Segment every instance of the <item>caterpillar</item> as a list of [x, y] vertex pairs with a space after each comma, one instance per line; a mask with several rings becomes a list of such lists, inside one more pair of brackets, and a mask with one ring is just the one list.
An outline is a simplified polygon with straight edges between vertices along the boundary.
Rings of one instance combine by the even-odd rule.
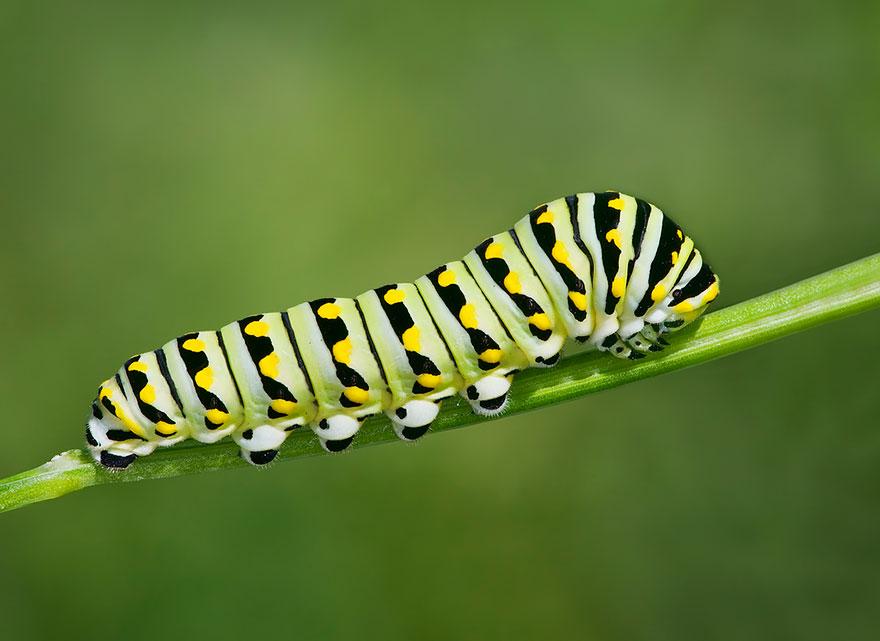
[[615, 191], [570, 195], [535, 208], [509, 230], [488, 238], [462, 259], [449, 262], [410, 283], [391, 283], [350, 298], [322, 298], [279, 312], [257, 314], [229, 324], [218, 331], [200, 331], [182, 335], [158, 349], [129, 358], [113, 377], [101, 383], [86, 426], [86, 443], [97, 462], [112, 470], [123, 470], [136, 459], [189, 438], [209, 444], [231, 436], [245, 460], [257, 466], [270, 463], [291, 431], [309, 426], [329, 453], [347, 449], [366, 418], [384, 411], [401, 440], [416, 440], [427, 432], [443, 400], [459, 393], [479, 415], [496, 415], [504, 410], [514, 374], [528, 367], [552, 367], [557, 361], [568, 338], [623, 359], [637, 360], [669, 344], [664, 337], [696, 319], [719, 293], [719, 280], [682, 229], [653, 204]]

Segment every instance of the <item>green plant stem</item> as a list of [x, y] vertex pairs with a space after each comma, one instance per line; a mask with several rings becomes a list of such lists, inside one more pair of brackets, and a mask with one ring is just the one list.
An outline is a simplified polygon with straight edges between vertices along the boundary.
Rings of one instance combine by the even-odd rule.
[[[553, 369], [532, 369], [518, 376], [512, 389], [510, 406], [503, 416], [524, 412], [701, 363], [768, 342], [832, 320], [849, 316], [880, 306], [880, 254], [876, 254], [776, 291], [709, 314], [675, 335], [671, 346], [661, 353], [639, 361], [621, 361], [593, 351], [572, 356]], [[188, 441], [138, 460], [124, 472], [109, 472], [93, 462], [87, 451], [80, 449], [64, 452], [41, 466], [0, 481], [0, 512], [12, 510], [28, 504], [53, 498], [94, 485], [155, 479], [220, 469], [249, 466], [238, 455], [238, 447], [228, 440], [208, 446]], [[446, 402], [431, 431], [439, 432], [492, 420], [474, 416], [468, 405], [459, 399]], [[309, 429], [303, 429], [291, 434], [276, 460], [285, 460], [324, 453]], [[356, 438], [353, 448], [397, 440], [388, 419], [377, 416], [367, 421]]]

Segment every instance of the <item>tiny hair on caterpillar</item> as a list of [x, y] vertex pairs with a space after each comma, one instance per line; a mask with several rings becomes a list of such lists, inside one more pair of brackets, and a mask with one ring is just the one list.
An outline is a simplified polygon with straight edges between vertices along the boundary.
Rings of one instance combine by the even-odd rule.
[[719, 281], [689, 236], [654, 204], [615, 191], [570, 195], [535, 208], [508, 230], [486, 239], [462, 259], [449, 262], [410, 283], [387, 284], [352, 298], [325, 298], [299, 304], [285, 311], [252, 315], [219, 329], [187, 333], [154, 350], [133, 356], [99, 388], [86, 428], [86, 441], [94, 459], [108, 469], [123, 470], [139, 457], [190, 438], [208, 444], [231, 436], [245, 460], [257, 466], [271, 463], [290, 432], [309, 426], [325, 450], [338, 453], [350, 446], [365, 418], [384, 411], [401, 440], [415, 441], [427, 432], [443, 400], [459, 393], [479, 415], [490, 416], [504, 411], [514, 374], [528, 367], [553, 367], [569, 338], [621, 359], [637, 360], [664, 349], [666, 335], [695, 320], [719, 294]]

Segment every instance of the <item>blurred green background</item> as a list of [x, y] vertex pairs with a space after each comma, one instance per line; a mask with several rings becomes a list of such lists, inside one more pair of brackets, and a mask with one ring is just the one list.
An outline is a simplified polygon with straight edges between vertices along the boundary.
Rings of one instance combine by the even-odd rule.
[[[84, 416], [97, 383], [127, 357], [187, 330], [214, 327], [257, 310], [277, 310], [320, 295], [350, 295], [387, 281], [413, 278], [509, 225], [534, 205], [570, 192], [618, 188], [658, 202], [695, 237], [722, 278], [724, 306], [880, 250], [880, 60], [878, 3], [756, 2], [735, 3], [541, 2], [520, 10], [507, 3], [217, 3], [209, 2], [3, 3], [0, 7], [0, 221], [0, 437], [0, 477], [21, 471], [81, 442]], [[276, 466], [268, 473], [246, 470], [124, 486], [102, 487], [0, 517], [0, 635], [3, 639], [162, 638], [177, 632], [197, 638], [522, 639], [875, 639], [880, 621], [880, 433], [878, 429], [879, 315], [873, 312], [711, 364], [550, 409], [434, 438]]]

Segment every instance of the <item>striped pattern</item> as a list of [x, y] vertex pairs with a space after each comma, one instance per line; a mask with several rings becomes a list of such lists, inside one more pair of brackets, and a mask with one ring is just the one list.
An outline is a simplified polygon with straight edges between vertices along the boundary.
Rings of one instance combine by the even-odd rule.
[[243, 458], [257, 465], [271, 462], [290, 431], [309, 425], [329, 452], [346, 449], [366, 417], [385, 411], [400, 437], [409, 441], [425, 434], [443, 399], [460, 393], [479, 414], [490, 415], [503, 411], [513, 375], [526, 367], [555, 365], [567, 339], [574, 339], [623, 359], [638, 359], [665, 346], [663, 335], [692, 322], [718, 294], [718, 279], [683, 230], [653, 204], [616, 192], [574, 194], [538, 207], [516, 223], [512, 229], [485, 240], [462, 260], [447, 263], [410, 283], [388, 284], [354, 298], [327, 298], [305, 303], [283, 312], [253, 315], [214, 331], [193, 332], [177, 338], [156, 351], [135, 356], [99, 388], [86, 429], [86, 440], [96, 459], [110, 469], [123, 469], [137, 457], [190, 438], [209, 443], [230, 436], [241, 448]]

